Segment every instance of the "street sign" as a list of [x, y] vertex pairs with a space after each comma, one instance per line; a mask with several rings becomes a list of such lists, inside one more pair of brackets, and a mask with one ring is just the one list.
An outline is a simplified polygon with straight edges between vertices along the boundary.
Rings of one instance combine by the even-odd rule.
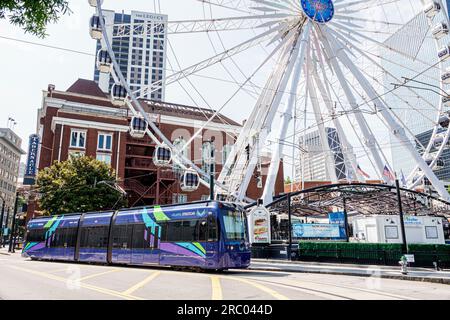
[[9, 232], [9, 229], [8, 228], [4, 228], [3, 232], [3, 236], [8, 236]]
[[415, 259], [414, 254], [406, 254], [405, 256], [407, 260], [408, 263], [414, 263], [415, 261]]
[[249, 231], [251, 236], [250, 243], [263, 244], [271, 244], [271, 232], [270, 217], [270, 213], [268, 209], [262, 206], [258, 206], [251, 211], [249, 215]]

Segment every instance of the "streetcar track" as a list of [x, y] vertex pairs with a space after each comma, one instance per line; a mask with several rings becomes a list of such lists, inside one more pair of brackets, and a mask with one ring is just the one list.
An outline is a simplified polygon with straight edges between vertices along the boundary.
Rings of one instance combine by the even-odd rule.
[[[339, 285], [328, 283], [314, 281], [308, 280], [303, 280], [303, 279], [300, 281], [306, 282], [317, 285], [324, 285], [338, 288], [347, 289], [364, 292], [377, 295], [384, 296], [391, 298], [393, 298], [405, 300], [418, 300], [411, 297], [404, 296], [387, 293], [380, 292], [376, 290], [365, 289], [351, 286]], [[266, 280], [259, 280], [259, 279], [256, 281], [264, 281], [269, 282]], [[285, 284], [288, 286], [292, 286], [293, 285]], [[305, 289], [308, 290], [315, 290], [313, 289]], [[320, 293], [320, 290], [316, 290], [319, 291]], [[277, 271], [272, 271], [275, 272]], [[272, 272], [267, 272], [270, 273]], [[250, 278], [253, 279], [255, 278]], [[278, 282], [273, 282], [276, 283]]]
[[343, 296], [338, 294], [326, 292], [321, 290], [314, 289], [288, 284], [282, 283], [266, 280], [243, 277], [244, 278], [254, 281], [268, 283], [274, 285], [286, 287], [300, 289], [306, 291], [318, 293], [322, 295], [332, 296], [347, 300], [356, 300], [356, 299], [349, 297]]

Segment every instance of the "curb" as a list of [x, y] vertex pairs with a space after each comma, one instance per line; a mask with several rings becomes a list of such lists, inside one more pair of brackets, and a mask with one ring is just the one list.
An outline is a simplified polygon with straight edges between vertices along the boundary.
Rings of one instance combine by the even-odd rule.
[[[252, 262], [259, 263], [288, 264], [294, 266], [298, 265], [304, 267], [313, 266], [313, 267], [317, 266], [330, 267], [347, 267], [356, 268], [364, 270], [370, 268], [374, 268], [382, 270], [384, 269], [388, 270], [392, 270], [395, 266], [380, 265], [376, 265], [366, 264], [368, 265], [349, 264], [327, 263], [319, 262], [321, 263], [302, 261], [276, 260], [277, 259], [251, 259]], [[423, 267], [408, 267], [409, 270], [416, 271], [429, 271], [435, 269]], [[447, 270], [442, 270], [445, 271]]]
[[259, 271], [285, 272], [300, 273], [330, 274], [331, 275], [341, 275], [361, 277], [373, 277], [389, 279], [401, 280], [422, 282], [437, 283], [439, 284], [450, 285], [450, 279], [444, 278], [435, 278], [415, 276], [399, 275], [386, 275], [364, 274], [360, 274], [348, 272], [329, 271], [311, 270], [296, 270], [275, 268], [265, 267], [260, 268], [254, 267], [249, 267], [248, 270]]

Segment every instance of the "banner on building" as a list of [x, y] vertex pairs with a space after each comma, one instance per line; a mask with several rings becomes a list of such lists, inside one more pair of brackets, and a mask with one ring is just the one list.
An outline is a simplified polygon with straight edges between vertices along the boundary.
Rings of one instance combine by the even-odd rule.
[[264, 207], [256, 207], [250, 212], [249, 225], [249, 230], [251, 237], [251, 243], [258, 244], [271, 244], [271, 233], [270, 218], [270, 214], [269, 210]]
[[33, 185], [35, 184], [36, 176], [36, 170], [38, 154], [40, 138], [37, 134], [34, 134], [29, 137], [29, 147], [25, 173], [24, 178], [23, 184], [26, 185]]
[[320, 238], [341, 239], [345, 239], [345, 235], [344, 228], [337, 224], [309, 224], [293, 223], [293, 237], [298, 238]]

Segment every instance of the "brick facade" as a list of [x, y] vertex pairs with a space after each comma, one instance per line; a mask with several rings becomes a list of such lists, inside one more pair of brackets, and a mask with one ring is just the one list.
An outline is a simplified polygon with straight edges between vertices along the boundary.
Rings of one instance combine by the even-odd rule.
[[[111, 165], [116, 172], [118, 183], [127, 193], [130, 206], [161, 204], [170, 204], [179, 194], [182, 200], [193, 201], [209, 196], [209, 189], [201, 185], [195, 192], [183, 192], [180, 187], [179, 178], [171, 165], [164, 167], [157, 167], [153, 162], [152, 157], [156, 146], [147, 135], [141, 139], [133, 138], [128, 131], [131, 115], [128, 110], [113, 106], [105, 95], [97, 90], [95, 82], [85, 80], [79, 80], [65, 92], [58, 91], [44, 92], [43, 106], [38, 113], [38, 131], [41, 137], [41, 146], [38, 166], [39, 170], [48, 167], [55, 161], [66, 161], [70, 152], [80, 151], [87, 155], [95, 158], [99, 153], [111, 155]], [[154, 116], [157, 125], [164, 135], [172, 141], [178, 138], [188, 141], [205, 121], [205, 114], [212, 111], [193, 107], [156, 103], [145, 101], [150, 116]], [[214, 140], [216, 151], [216, 179], [222, 168], [223, 145], [233, 145], [241, 125], [221, 115], [220, 119], [215, 119], [205, 129], [202, 135], [193, 141], [187, 152], [197, 166], [202, 167], [202, 146], [205, 141]], [[112, 134], [112, 150], [105, 152], [97, 150], [99, 132]], [[86, 133], [84, 149], [70, 147], [72, 130], [80, 130]], [[253, 177], [247, 192], [248, 197], [255, 199], [261, 196], [263, 189], [257, 187], [257, 178]], [[280, 165], [276, 186], [276, 194], [283, 192], [283, 166]], [[37, 206], [33, 202], [29, 207], [28, 217], [33, 217]], [[262, 172], [266, 172], [269, 165], [267, 161], [263, 166]], [[223, 125], [222, 120], [226, 121], [230, 125]], [[90, 91], [90, 95], [83, 94]]]

